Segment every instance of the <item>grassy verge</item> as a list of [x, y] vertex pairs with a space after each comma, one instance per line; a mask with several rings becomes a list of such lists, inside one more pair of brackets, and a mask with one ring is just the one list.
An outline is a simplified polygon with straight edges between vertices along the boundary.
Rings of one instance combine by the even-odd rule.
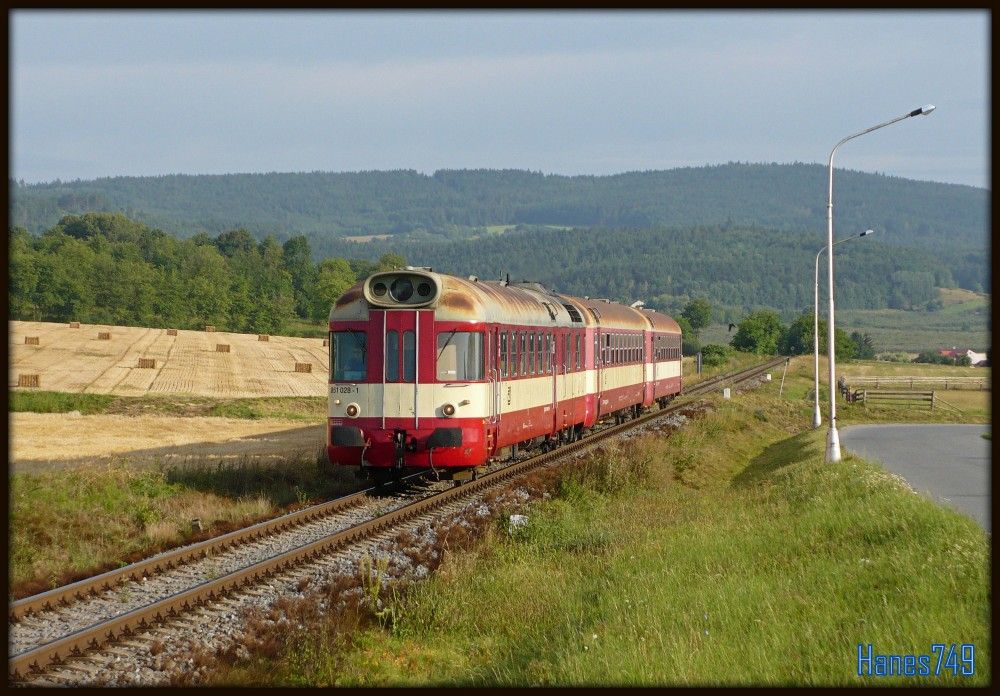
[[683, 357], [682, 364], [683, 384], [689, 386], [723, 373], [735, 371], [760, 363], [764, 358], [760, 356], [733, 350], [725, 362], [717, 365], [703, 365], [703, 370], [701, 374], [696, 373], [696, 358], [692, 356]]
[[327, 413], [327, 399], [323, 397], [269, 397], [236, 399], [175, 396], [152, 396], [128, 397], [98, 394], [83, 394], [43, 391], [10, 391], [9, 396], [9, 412], [66, 413], [78, 410], [83, 415], [106, 414], [131, 415], [156, 415], [200, 417], [211, 416], [252, 419], [272, 418], [311, 421], [321, 421]]
[[9, 391], [9, 412], [65, 413], [77, 411], [84, 415], [105, 413], [110, 405], [118, 398], [110, 395], [70, 393], [46, 391]]
[[[823, 432], [809, 429], [810, 402], [787, 394], [800, 378], [792, 377], [778, 399], [776, 383], [729, 402], [715, 400], [717, 411], [690, 423], [667, 440], [649, 438], [594, 461], [563, 481], [551, 499], [531, 506], [528, 524], [510, 533], [501, 523], [475, 552], [453, 556], [432, 579], [392, 602], [393, 619], [347, 634], [311, 625], [283, 636], [282, 649], [269, 658], [258, 655], [215, 673], [215, 683], [290, 685], [604, 685], [990, 683], [989, 539], [973, 521], [918, 495], [877, 466], [848, 455], [837, 467], [823, 464]], [[871, 643], [876, 653], [929, 653], [932, 642], [976, 644], [976, 675], [972, 678], [858, 678], [857, 645]]]
[[[37, 474], [13, 474], [10, 479], [9, 547], [11, 594], [19, 598], [131, 562], [174, 546], [228, 531], [275, 515], [290, 508], [325, 499], [361, 488], [352, 475], [339, 470], [332, 472], [322, 455], [287, 460], [276, 465], [247, 461], [208, 464], [193, 462], [175, 466], [133, 467], [124, 461]], [[195, 534], [191, 523], [198, 517], [204, 532]]]

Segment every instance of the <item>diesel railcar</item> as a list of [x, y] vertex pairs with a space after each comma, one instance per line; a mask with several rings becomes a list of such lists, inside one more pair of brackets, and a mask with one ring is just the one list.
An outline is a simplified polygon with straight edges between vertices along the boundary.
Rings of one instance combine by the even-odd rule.
[[329, 316], [330, 360], [327, 444], [331, 463], [381, 470], [473, 468], [527, 446], [552, 446], [581, 437], [586, 429], [607, 418], [626, 419], [657, 403], [662, 405], [681, 391], [681, 330], [671, 317], [610, 302], [553, 293], [537, 283], [513, 283], [456, 277], [421, 268], [408, 267], [375, 274], [350, 289], [334, 304]]

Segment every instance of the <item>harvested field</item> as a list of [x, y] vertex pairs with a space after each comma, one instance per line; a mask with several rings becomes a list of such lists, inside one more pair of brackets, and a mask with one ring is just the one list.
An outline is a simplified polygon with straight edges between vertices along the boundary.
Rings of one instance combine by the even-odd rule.
[[313, 456], [325, 443], [324, 424], [304, 426], [301, 421], [271, 419], [251, 420], [234, 418], [100, 415], [84, 416], [72, 414], [9, 413], [10, 461], [15, 472], [30, 472], [108, 459], [125, 457], [137, 463], [144, 461], [184, 460], [190, 457], [208, 460], [222, 460], [242, 458], [287, 458], [292, 452], [303, 452]]
[[[244, 334], [179, 330], [173, 336], [165, 329], [84, 325], [81, 331], [59, 323], [11, 321], [9, 325], [10, 374], [26, 373], [39, 374], [46, 389], [54, 391], [135, 396], [150, 394], [178, 394], [216, 397], [327, 396], [328, 352], [321, 339], [271, 336], [268, 341], [258, 341], [258, 334]], [[40, 336], [41, 346], [24, 347], [26, 336]], [[138, 367], [140, 357], [154, 359], [156, 367], [152, 369]], [[295, 372], [295, 363], [313, 363], [313, 372]], [[231, 345], [231, 353], [215, 352], [218, 343]], [[111, 340], [98, 340], [97, 333], [111, 333]]]

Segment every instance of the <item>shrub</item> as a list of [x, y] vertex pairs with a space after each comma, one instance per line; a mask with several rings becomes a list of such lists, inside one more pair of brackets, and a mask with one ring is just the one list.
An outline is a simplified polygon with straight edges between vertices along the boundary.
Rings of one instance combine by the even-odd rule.
[[731, 350], [727, 346], [716, 344], [709, 344], [702, 347], [701, 351], [702, 355], [702, 363], [706, 366], [714, 366], [723, 364], [727, 362], [731, 354]]

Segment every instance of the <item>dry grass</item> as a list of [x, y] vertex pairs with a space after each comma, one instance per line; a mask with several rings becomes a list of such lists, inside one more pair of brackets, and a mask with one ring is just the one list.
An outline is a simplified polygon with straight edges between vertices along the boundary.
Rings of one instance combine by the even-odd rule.
[[210, 453], [220, 457], [255, 454], [286, 454], [292, 447], [313, 449], [324, 444], [322, 425], [307, 429], [301, 420], [212, 417], [177, 417], [153, 415], [130, 416], [120, 415], [76, 415], [57, 413], [18, 413], [9, 413], [10, 441], [9, 459], [18, 462], [58, 462], [126, 455], [148, 459], [167, 456], [204, 456]]
[[[64, 392], [126, 395], [163, 394], [182, 394], [223, 397], [325, 396], [328, 367], [328, 353], [320, 338], [298, 338], [273, 336], [267, 341], [258, 341], [258, 334], [244, 334], [180, 330], [171, 336], [167, 330], [130, 327], [97, 327], [85, 324], [83, 331], [57, 323], [13, 321], [9, 323], [9, 347], [12, 371], [41, 374], [47, 389]], [[311, 363], [317, 368], [310, 373], [294, 372], [295, 362]], [[139, 369], [139, 357], [156, 360], [156, 370]], [[28, 336], [39, 336], [42, 345], [25, 347], [24, 340]], [[217, 343], [231, 346], [231, 353], [215, 353]], [[97, 340], [97, 333], [111, 335], [110, 340]]]
[[939, 298], [943, 305], [947, 306], [979, 300], [988, 300], [990, 296], [960, 288], [938, 288], [938, 294]]

